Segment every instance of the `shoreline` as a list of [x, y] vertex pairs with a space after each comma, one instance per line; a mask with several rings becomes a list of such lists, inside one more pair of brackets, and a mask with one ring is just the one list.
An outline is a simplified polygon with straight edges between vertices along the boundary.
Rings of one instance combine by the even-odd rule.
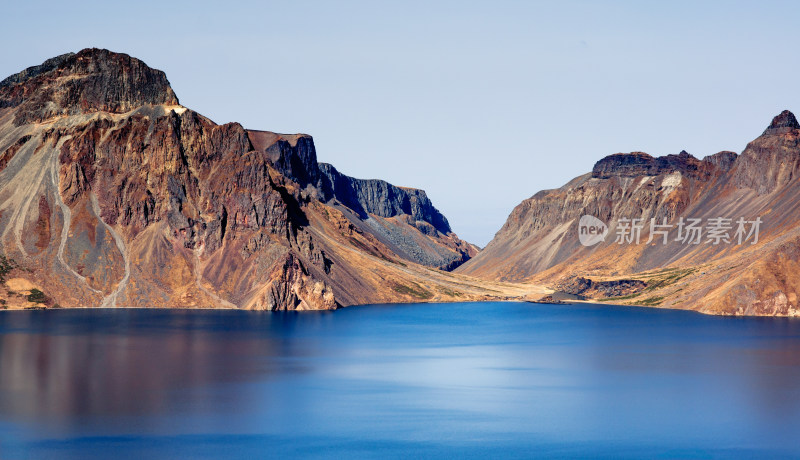
[[107, 306], [87, 307], [37, 307], [0, 309], [0, 315], [4, 312], [37, 311], [99, 310], [103, 311], [114, 310], [166, 310], [189, 311], [233, 311], [267, 313], [330, 313], [354, 307], [369, 307], [411, 305], [442, 305], [464, 303], [484, 303], [493, 302], [526, 303], [536, 305], [546, 305], [565, 306], [586, 304], [601, 307], [617, 307], [671, 311], [684, 311], [711, 317], [738, 318], [767, 318], [800, 319], [800, 315], [745, 315], [710, 313], [697, 310], [634, 304], [624, 304], [586, 300], [577, 300], [566, 302], [542, 302], [520, 298], [518, 299], [496, 299], [453, 301], [413, 302], [390, 302], [359, 304], [350, 305], [334, 309], [280, 310], [259, 310], [228, 307], [111, 307]]

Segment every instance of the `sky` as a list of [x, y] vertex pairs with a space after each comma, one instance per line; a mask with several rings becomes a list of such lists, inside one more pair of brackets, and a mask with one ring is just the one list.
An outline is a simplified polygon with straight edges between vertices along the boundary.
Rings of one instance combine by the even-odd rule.
[[92, 46], [137, 56], [150, 66], [164, 71], [182, 104], [220, 123], [238, 121], [247, 128], [313, 135], [320, 161], [332, 163], [343, 173], [360, 178], [381, 178], [398, 185], [424, 189], [460, 237], [482, 246], [489, 242], [514, 207], [540, 190], [555, 188], [588, 171], [601, 157], [618, 152], [642, 151], [657, 156], [687, 151], [700, 158], [726, 149], [741, 152], [783, 108], [800, 112], [797, 18], [800, 6], [791, 2], [600, 2], [424, 1], [380, 2], [342, 1], [182, 2], [16, 2], [2, 6], [5, 20], [0, 32], [0, 79], [59, 54]]

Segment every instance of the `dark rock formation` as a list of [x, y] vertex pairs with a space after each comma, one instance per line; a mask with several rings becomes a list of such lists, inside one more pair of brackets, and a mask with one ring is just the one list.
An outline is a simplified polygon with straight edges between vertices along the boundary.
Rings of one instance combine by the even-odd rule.
[[[402, 215], [410, 215], [415, 222], [424, 222], [440, 233], [447, 234], [452, 232], [447, 220], [433, 205], [423, 190], [395, 186], [385, 181], [376, 179], [356, 179], [341, 173], [330, 164], [320, 163], [320, 169], [324, 178], [321, 187], [327, 197], [336, 199], [346, 206], [358, 212], [365, 217], [368, 213], [383, 217], [392, 217]], [[423, 227], [424, 232], [429, 227]]]
[[[405, 259], [446, 270], [452, 270], [468, 260], [478, 252], [476, 247], [457, 238], [451, 229], [447, 220], [434, 206], [423, 190], [396, 186], [379, 179], [358, 179], [342, 174], [332, 165], [318, 162], [312, 136], [302, 135], [289, 136], [261, 131], [247, 131], [254, 148], [265, 152], [280, 172], [295, 181], [310, 195], [323, 202], [343, 206], [362, 222], [359, 226], [362, 230], [373, 234], [396, 253]], [[374, 220], [383, 218], [379, 223]]]
[[561, 283], [558, 287], [560, 291], [568, 294], [584, 296], [590, 298], [603, 298], [627, 296], [641, 291], [648, 286], [644, 281], [632, 279], [624, 279], [605, 281], [594, 281], [590, 279], [582, 277], [574, 277]]
[[87, 49], [75, 54], [65, 54], [5, 79], [0, 87], [0, 107], [18, 107], [15, 124], [20, 125], [41, 121], [60, 115], [71, 115], [101, 111], [112, 113], [124, 113], [142, 105], [151, 104], [177, 105], [178, 101], [164, 73], [150, 68], [141, 61], [124, 54], [120, 54], [100, 49]]
[[48, 59], [42, 64], [30, 67], [16, 74], [10, 76], [0, 82], [0, 88], [15, 85], [37, 76], [43, 73], [48, 72], [56, 68], [69, 58], [76, 54], [70, 52]]
[[783, 134], [791, 130], [800, 128], [800, 125], [793, 113], [788, 110], [784, 110], [778, 115], [774, 117], [771, 123], [764, 132], [763, 135], [778, 135]]
[[330, 164], [318, 162], [313, 140], [310, 136], [303, 135], [291, 140], [280, 139], [265, 148], [278, 170], [295, 181], [303, 187], [310, 186], [315, 188], [319, 198], [325, 201], [335, 199], [345, 206], [358, 213], [360, 217], [367, 218], [369, 213], [382, 217], [393, 217], [403, 215], [409, 215], [416, 221], [426, 222], [445, 235], [452, 231], [445, 217], [436, 209], [422, 190], [395, 186], [385, 181], [376, 179], [357, 179], [343, 174]]
[[676, 171], [693, 178], [708, 179], [713, 173], [714, 167], [720, 167], [727, 169], [732, 161], [729, 154], [733, 154], [733, 159], [737, 155], [732, 152], [721, 152], [705, 159], [699, 160], [685, 151], [681, 151], [678, 155], [668, 155], [655, 158], [643, 152], [623, 153], [613, 154], [602, 159], [593, 166], [592, 177], [606, 179], [613, 177], [626, 177], [655, 176]]
[[529, 300], [530, 303], [546, 304], [550, 304], [559, 305], [566, 304], [568, 303], [562, 300], [556, 299], [554, 295], [546, 295], [536, 300]]
[[631, 153], [619, 153], [607, 156], [596, 163], [593, 168], [592, 173], [592, 177], [605, 179], [614, 176], [624, 176], [633, 177], [641, 175], [651, 175], [656, 171], [658, 167], [654, 158], [643, 152], [633, 152]]

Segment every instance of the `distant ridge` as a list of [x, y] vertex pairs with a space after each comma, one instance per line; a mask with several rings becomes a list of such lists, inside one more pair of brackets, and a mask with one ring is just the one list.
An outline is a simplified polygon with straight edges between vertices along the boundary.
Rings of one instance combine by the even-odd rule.
[[[800, 127], [794, 115], [786, 109], [774, 118], [760, 137], [750, 143], [740, 155], [726, 150], [699, 160], [686, 152], [654, 158], [643, 152], [613, 154], [597, 161], [590, 174], [579, 176], [558, 189], [542, 191], [518, 205], [492, 241], [475, 257], [459, 268], [458, 272], [494, 280], [541, 283], [569, 294], [587, 294], [575, 289], [576, 281], [620, 283], [643, 282], [647, 287], [613, 297], [596, 291], [595, 298], [618, 303], [688, 309], [714, 314], [733, 315], [796, 316], [800, 314], [800, 184]], [[695, 245], [679, 239], [679, 226], [697, 218], [705, 231], [718, 219], [730, 227], [726, 233], [731, 241], [713, 244], [704, 237]], [[580, 244], [578, 221], [587, 214], [609, 225], [606, 241], [589, 247]], [[757, 244], [753, 235], [740, 245], [735, 234], [738, 220], [761, 221]], [[640, 244], [617, 241], [638, 219], [641, 226]]]

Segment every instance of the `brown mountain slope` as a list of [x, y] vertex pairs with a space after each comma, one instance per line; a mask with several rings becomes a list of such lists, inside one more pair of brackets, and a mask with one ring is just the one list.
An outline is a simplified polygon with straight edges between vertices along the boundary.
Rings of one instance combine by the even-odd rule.
[[238, 123], [220, 125], [180, 105], [163, 72], [150, 68], [135, 58], [103, 50], [89, 49], [49, 60], [0, 82], [0, 243], [3, 253], [16, 264], [4, 265], [3, 274], [9, 281], [0, 295], [7, 306], [58, 305], [65, 307], [229, 307], [259, 309], [328, 309], [357, 303], [481, 299], [524, 294], [533, 288], [499, 283], [476, 283], [472, 278], [440, 271], [434, 267], [452, 268], [470, 257], [476, 249], [458, 238], [421, 190], [396, 187], [381, 181], [362, 181], [344, 176], [328, 165], [318, 165], [311, 137], [244, 130]]
[[[741, 155], [726, 151], [699, 160], [686, 153], [655, 158], [641, 152], [611, 155], [598, 162], [591, 173], [576, 178], [559, 189], [540, 192], [516, 207], [501, 230], [483, 251], [456, 271], [493, 280], [540, 282], [570, 293], [605, 298], [608, 291], [601, 282], [625, 279], [644, 280], [646, 287], [609, 300], [622, 303], [680, 308], [718, 314], [747, 315], [798, 315], [800, 236], [800, 126], [792, 113], [786, 111], [777, 116], [763, 134], [748, 145]], [[579, 220], [586, 214], [597, 218], [608, 225], [607, 238], [596, 245], [585, 246], [580, 243]], [[740, 217], [749, 222], [761, 219], [758, 242], [752, 245], [755, 235], [739, 244], [736, 234]], [[688, 224], [690, 219], [700, 219], [701, 235], [699, 243], [695, 238], [677, 241], [681, 219]], [[732, 242], [710, 239], [709, 229], [717, 222], [732, 226], [726, 232]], [[617, 242], [617, 236], [631, 237], [631, 223], [623, 219], [642, 219], [641, 239]], [[651, 220], [666, 227], [652, 227], [654, 239], [650, 242]], [[584, 277], [596, 285], [587, 291]], [[744, 229], [748, 234], [755, 224], [744, 223]], [[659, 230], [666, 231], [667, 244]], [[714, 221], [717, 217], [732, 221]]]

